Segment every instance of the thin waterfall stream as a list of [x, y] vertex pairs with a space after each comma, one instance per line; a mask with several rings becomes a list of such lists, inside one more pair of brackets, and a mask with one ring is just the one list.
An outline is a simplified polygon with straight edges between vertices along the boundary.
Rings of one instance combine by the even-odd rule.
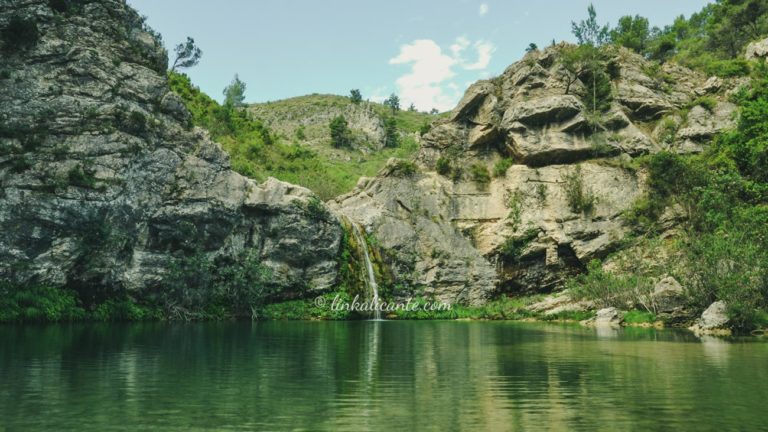
[[[378, 294], [378, 288], [373, 267], [368, 251], [367, 243], [360, 229], [356, 223], [350, 221], [357, 243], [359, 244], [363, 251], [363, 255], [365, 262], [367, 273], [366, 281], [372, 295], [372, 303], [376, 305], [379, 299]], [[376, 306], [374, 309], [374, 320], [381, 320], [381, 314], [379, 309]]]

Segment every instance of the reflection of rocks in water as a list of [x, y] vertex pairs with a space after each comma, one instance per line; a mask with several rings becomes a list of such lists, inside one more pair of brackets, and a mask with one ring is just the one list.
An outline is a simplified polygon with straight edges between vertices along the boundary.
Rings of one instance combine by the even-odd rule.
[[726, 366], [729, 360], [730, 344], [725, 340], [716, 336], [702, 335], [700, 339], [703, 349], [704, 355], [711, 363], [721, 367]]
[[599, 325], [595, 326], [596, 334], [600, 338], [611, 338], [611, 339], [619, 337], [620, 328], [608, 325]]

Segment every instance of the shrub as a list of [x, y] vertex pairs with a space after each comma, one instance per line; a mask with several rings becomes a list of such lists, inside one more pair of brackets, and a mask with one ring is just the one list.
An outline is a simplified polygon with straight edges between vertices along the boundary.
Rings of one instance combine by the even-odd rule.
[[19, 174], [27, 170], [32, 167], [32, 165], [27, 158], [23, 155], [12, 158], [10, 166], [10, 170], [12, 173]]
[[[651, 305], [646, 304], [644, 300], [653, 290], [653, 285], [649, 279], [636, 275], [622, 276], [614, 275], [603, 270], [601, 263], [597, 260], [591, 260], [587, 267], [587, 272], [570, 280], [567, 284], [571, 294], [576, 298], [594, 301], [597, 307], [613, 307], [625, 309], [630, 305], [644, 304], [647, 309], [652, 309]], [[647, 311], [656, 312], [651, 310]]]
[[331, 215], [329, 211], [324, 204], [318, 197], [312, 196], [308, 200], [303, 206], [303, 208], [308, 216], [313, 219], [322, 221], [326, 221], [330, 219]]
[[399, 177], [405, 177], [413, 175], [417, 172], [417, 168], [414, 162], [403, 160], [396, 160], [394, 164], [391, 168], [391, 172], [394, 176]]
[[426, 121], [420, 126], [419, 131], [420, 136], [423, 136], [428, 133], [431, 129], [431, 122], [427, 121]]
[[121, 116], [117, 119], [121, 127], [125, 132], [136, 135], [141, 135], [147, 132], [147, 121], [146, 116], [142, 112], [138, 111], [132, 111], [128, 116], [124, 118]]
[[525, 231], [521, 237], [508, 237], [500, 247], [498, 252], [501, 259], [507, 264], [515, 264], [519, 262], [523, 253], [530, 243], [538, 237], [539, 230], [532, 228]]
[[395, 147], [399, 146], [400, 142], [400, 136], [399, 132], [397, 128], [397, 120], [393, 117], [389, 117], [384, 120], [385, 137], [384, 142], [385, 147]]
[[352, 146], [352, 135], [347, 122], [343, 116], [340, 115], [333, 118], [329, 124], [331, 139], [331, 144], [337, 148], [347, 148]]
[[91, 314], [92, 319], [98, 321], [138, 321], [152, 319], [158, 319], [162, 317], [161, 312], [157, 309], [143, 306], [136, 303], [130, 299], [126, 298], [124, 299], [110, 299], [96, 306]]
[[213, 261], [199, 249], [177, 260], [172, 264], [159, 291], [158, 301], [167, 317], [186, 320], [212, 318], [219, 319], [231, 316], [257, 318], [266, 299], [273, 294], [274, 285], [270, 284], [271, 272], [259, 262], [257, 254], [252, 251], [247, 251], [237, 259], [224, 258]]
[[447, 175], [451, 172], [451, 165], [450, 160], [444, 157], [440, 157], [436, 162], [436, 171], [438, 174], [446, 176]]
[[[715, 300], [724, 300], [728, 306], [730, 317], [735, 328], [742, 330], [751, 330], [758, 317], [758, 311], [768, 309], [768, 258], [765, 253], [766, 241], [764, 234], [764, 224], [768, 223], [768, 210], [761, 216], [749, 211], [719, 232], [707, 233], [698, 233], [688, 236], [684, 244], [686, 253], [685, 277], [688, 282], [686, 288], [691, 302], [700, 309], [704, 309]], [[763, 225], [762, 229], [756, 225]]]
[[563, 183], [562, 183], [568, 204], [572, 212], [577, 213], [588, 213], [592, 211], [597, 201], [596, 197], [589, 187], [585, 185], [581, 170], [581, 166], [577, 165], [571, 173], [564, 173], [561, 178]]
[[70, 169], [68, 173], [68, 177], [70, 185], [78, 187], [93, 189], [96, 185], [96, 179], [92, 170], [85, 169], [82, 165], [76, 165]]
[[701, 106], [709, 112], [713, 112], [717, 104], [717, 100], [710, 96], [703, 96], [694, 100], [691, 104], [691, 106]]
[[723, 77], [748, 76], [751, 70], [749, 62], [743, 59], [732, 59], [730, 60], [724, 60], [714, 61], [706, 65], [705, 69], [708, 74]]
[[74, 291], [44, 286], [17, 286], [6, 283], [0, 283], [0, 322], [46, 321], [48, 322], [77, 320], [85, 317], [85, 312], [79, 305]]
[[623, 321], [628, 324], [637, 324], [652, 323], [656, 321], [656, 315], [651, 312], [635, 310], [627, 312], [623, 317]]
[[490, 182], [491, 179], [490, 174], [487, 168], [484, 164], [480, 163], [476, 163], [470, 166], [470, 174], [472, 179], [476, 182], [484, 185]]
[[32, 19], [26, 19], [19, 16], [13, 16], [6, 27], [2, 32], [2, 38], [6, 50], [11, 52], [24, 50], [33, 47], [38, 41], [40, 36], [36, 21]]
[[513, 165], [514, 161], [512, 158], [503, 158], [495, 163], [493, 173], [494, 177], [500, 177], [504, 176], [509, 168]]
[[650, 230], [662, 214], [666, 206], [666, 202], [654, 194], [645, 194], [637, 198], [637, 199], [630, 208], [624, 213], [624, 219], [629, 225], [638, 227], [644, 230]]
[[507, 201], [506, 206], [510, 211], [507, 218], [513, 229], [516, 229], [522, 221], [522, 213], [525, 202], [525, 195], [519, 190], [515, 190], [511, 195]]
[[303, 125], [300, 125], [296, 130], [295, 135], [297, 139], [302, 141], [305, 140], [306, 140], [306, 136], [305, 129]]
[[675, 120], [671, 118], [667, 117], [662, 121], [660, 135], [659, 137], [662, 142], [668, 145], [672, 144], [676, 137], [678, 130], [679, 126]]
[[76, 12], [87, 0], [48, 0], [49, 7], [55, 11], [62, 14], [70, 14]]

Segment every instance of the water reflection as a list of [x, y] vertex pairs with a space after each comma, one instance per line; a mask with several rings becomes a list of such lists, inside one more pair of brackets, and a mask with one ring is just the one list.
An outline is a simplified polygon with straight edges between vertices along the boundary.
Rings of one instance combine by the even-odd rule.
[[167, 430], [211, 429], [328, 430], [507, 430], [547, 428], [557, 430], [676, 429], [754, 429], [762, 427], [762, 405], [768, 394], [768, 343], [695, 338], [690, 333], [644, 329], [614, 329], [609, 333], [568, 325], [477, 322], [272, 322], [266, 323], [147, 324], [127, 325], [0, 327], [0, 425], [12, 430], [103, 430], [113, 425], [133, 430], [151, 427]]

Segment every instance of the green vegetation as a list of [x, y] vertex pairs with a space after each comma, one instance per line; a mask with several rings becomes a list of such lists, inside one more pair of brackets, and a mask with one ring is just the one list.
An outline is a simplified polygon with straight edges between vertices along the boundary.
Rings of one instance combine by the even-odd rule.
[[[330, 307], [335, 299], [343, 303], [349, 303], [352, 299], [346, 292], [335, 292], [321, 295], [322, 301], [316, 298], [308, 299], [295, 300], [267, 305], [261, 310], [261, 318], [271, 320], [315, 320], [319, 319], [330, 320], [343, 320], [357, 318], [361, 317], [357, 314], [344, 310], [334, 310]], [[317, 306], [321, 304], [324, 306]]]
[[640, 53], [646, 52], [651, 37], [648, 19], [637, 15], [633, 16], [624, 16], [620, 18], [616, 27], [610, 31], [610, 39], [612, 43], [626, 47]]
[[397, 159], [391, 169], [392, 174], [398, 177], [405, 177], [413, 175], [417, 172], [417, 167], [412, 161], [407, 160]]
[[623, 322], [628, 325], [649, 324], [656, 322], [657, 318], [655, 314], [651, 312], [635, 310], [633, 310], [625, 313], [623, 317]]
[[329, 221], [331, 218], [331, 214], [321, 200], [316, 197], [312, 197], [305, 203], [301, 203], [299, 200], [293, 202], [302, 209], [309, 218], [321, 221]]
[[[614, 274], [604, 271], [599, 260], [593, 260], [588, 264], [587, 272], [571, 279], [567, 285], [574, 297], [593, 301], [598, 308], [611, 307], [626, 309], [628, 304], [637, 304], [642, 297], [650, 294], [653, 290], [653, 285], [649, 279], [634, 275], [626, 276]], [[656, 312], [651, 309], [646, 312]]]
[[507, 238], [503, 244], [499, 248], [499, 255], [505, 264], [515, 264], [519, 262], [523, 253], [530, 243], [537, 238], [539, 232], [538, 229], [531, 228], [525, 231], [522, 236]]
[[262, 307], [270, 295], [274, 293], [274, 287], [270, 284], [271, 274], [267, 268], [261, 265], [254, 253], [246, 253], [241, 259], [235, 260], [211, 259], [198, 249], [194, 249], [191, 253], [174, 261], [162, 285], [158, 289], [158, 294], [155, 300], [162, 308], [165, 316], [175, 319], [187, 320], [236, 317], [258, 318]]
[[27, 19], [20, 16], [13, 16], [0, 34], [4, 45], [4, 49], [8, 52], [14, 52], [28, 49], [36, 45], [40, 37], [40, 33], [35, 19]]
[[355, 104], [360, 104], [362, 101], [362, 97], [361, 93], [359, 89], [352, 89], [350, 92], [350, 101]]
[[223, 93], [225, 97], [224, 105], [226, 106], [239, 107], [243, 105], [245, 98], [246, 84], [240, 80], [238, 75], [236, 74], [233, 79], [231, 83], [224, 89]]
[[383, 103], [383, 105], [388, 107], [392, 110], [392, 115], [395, 115], [400, 109], [400, 100], [398, 96], [396, 94], [392, 93]]
[[97, 181], [92, 170], [87, 169], [82, 166], [78, 164], [70, 169], [68, 173], [68, 177], [70, 185], [83, 188], [94, 189], [96, 188]]
[[387, 318], [415, 320], [438, 319], [478, 319], [501, 320], [515, 320], [538, 317], [536, 314], [525, 309], [530, 305], [541, 299], [541, 296], [535, 296], [511, 298], [504, 296], [489, 302], [483, 306], [471, 307], [473, 306], [452, 305], [451, 310], [445, 310], [425, 311], [421, 307], [429, 302], [434, 304], [433, 299], [417, 298], [412, 301], [419, 306], [412, 311], [406, 311], [400, 310]]
[[505, 176], [508, 169], [514, 164], [514, 160], [508, 157], [507, 158], [503, 158], [496, 162], [494, 166], [493, 173], [494, 177], [501, 177]]
[[691, 107], [696, 106], [700, 106], [710, 112], [713, 112], [717, 104], [717, 100], [713, 97], [709, 96], [703, 96], [694, 100], [690, 105]]
[[[284, 123], [284, 119], [292, 118], [299, 112], [306, 116], [342, 110], [354, 105], [348, 97], [338, 96], [315, 95], [256, 105], [243, 109], [228, 105], [221, 105], [194, 86], [186, 75], [169, 72], [169, 83], [172, 90], [181, 97], [192, 115], [192, 123], [209, 131], [214, 139], [230, 154], [233, 168], [238, 172], [261, 182], [270, 176], [309, 188], [326, 200], [352, 190], [361, 176], [373, 176], [384, 167], [388, 159], [393, 157], [407, 159], [416, 151], [417, 145], [411, 134], [418, 131], [428, 114], [400, 111], [393, 117], [389, 108], [379, 104], [360, 102], [360, 107], [370, 109], [374, 115], [382, 119], [389, 119], [388, 131], [390, 138], [389, 147], [379, 150], [364, 153], [349, 147], [335, 147], [330, 145], [328, 137], [330, 132], [328, 122], [311, 125], [300, 124], [293, 129], [281, 131], [271, 130], [255, 117], [268, 118], [278, 124]], [[349, 139], [354, 139], [355, 146], [366, 139], [348, 126], [350, 132]]]
[[42, 286], [28, 287], [23, 287], [0, 283], [0, 322], [14, 322], [23, 321], [32, 322], [39, 321], [52, 322], [78, 320], [85, 317], [85, 311], [78, 305], [75, 293], [68, 290]]
[[[679, 258], [656, 271], [655, 276], [665, 273], [672, 274], [685, 283], [687, 303], [699, 312], [716, 300], [725, 300], [735, 329], [747, 331], [761, 324], [768, 306], [768, 230], [768, 144], [768, 68], [764, 64], [756, 70], [751, 86], [738, 94], [735, 99], [742, 110], [736, 130], [719, 135], [703, 154], [684, 156], [662, 152], [643, 158], [640, 163], [648, 170], [650, 191], [635, 203], [634, 208], [626, 215], [627, 221], [646, 235], [652, 235], [658, 230], [657, 220], [666, 209], [672, 207], [683, 213], [685, 219], [679, 239], [666, 247]], [[576, 282], [584, 290], [603, 288], [606, 292], [621, 291], [647, 278], [648, 274], [632, 271], [623, 277], [607, 277], [595, 266], [591, 266], [589, 275]], [[596, 293], [593, 297], [608, 298], [609, 294]]]
[[489, 171], [485, 164], [477, 162], [471, 165], [470, 168], [470, 175], [473, 181], [482, 185], [486, 185], [490, 182], [491, 178]]
[[335, 116], [329, 124], [332, 145], [337, 148], [343, 148], [341, 147], [349, 148], [352, 144], [352, 134], [348, 127], [348, 123], [343, 116]]
[[170, 71], [175, 71], [178, 69], [190, 68], [198, 64], [202, 55], [202, 51], [195, 43], [194, 38], [188, 37], [185, 43], [177, 45], [175, 48], [175, 58]]
[[739, 58], [747, 44], [768, 34], [768, 4], [763, 0], [718, 0], [705, 6], [700, 12], [692, 14], [687, 20], [683, 15], [675, 19], [674, 23], [663, 28], [649, 28], [648, 20], [639, 16], [625, 16], [619, 19], [618, 26], [610, 31], [610, 38], [613, 43], [627, 47], [649, 58], [663, 62], [671, 60], [692, 68], [704, 71], [709, 74], [726, 77], [748, 75], [751, 69], [747, 62]]
[[590, 188], [586, 185], [582, 173], [581, 165], [576, 165], [572, 172], [563, 174], [561, 179], [563, 187], [569, 207], [573, 213], [590, 213], [594, 208], [597, 202], [597, 198]]
[[400, 142], [400, 134], [398, 130], [397, 123], [394, 117], [389, 117], [384, 120], [385, 134], [384, 142], [385, 146], [390, 148], [399, 146]]
[[450, 160], [444, 157], [440, 157], [436, 162], [436, 166], [435, 169], [438, 174], [446, 176], [450, 173], [451, 169], [451, 165]]

